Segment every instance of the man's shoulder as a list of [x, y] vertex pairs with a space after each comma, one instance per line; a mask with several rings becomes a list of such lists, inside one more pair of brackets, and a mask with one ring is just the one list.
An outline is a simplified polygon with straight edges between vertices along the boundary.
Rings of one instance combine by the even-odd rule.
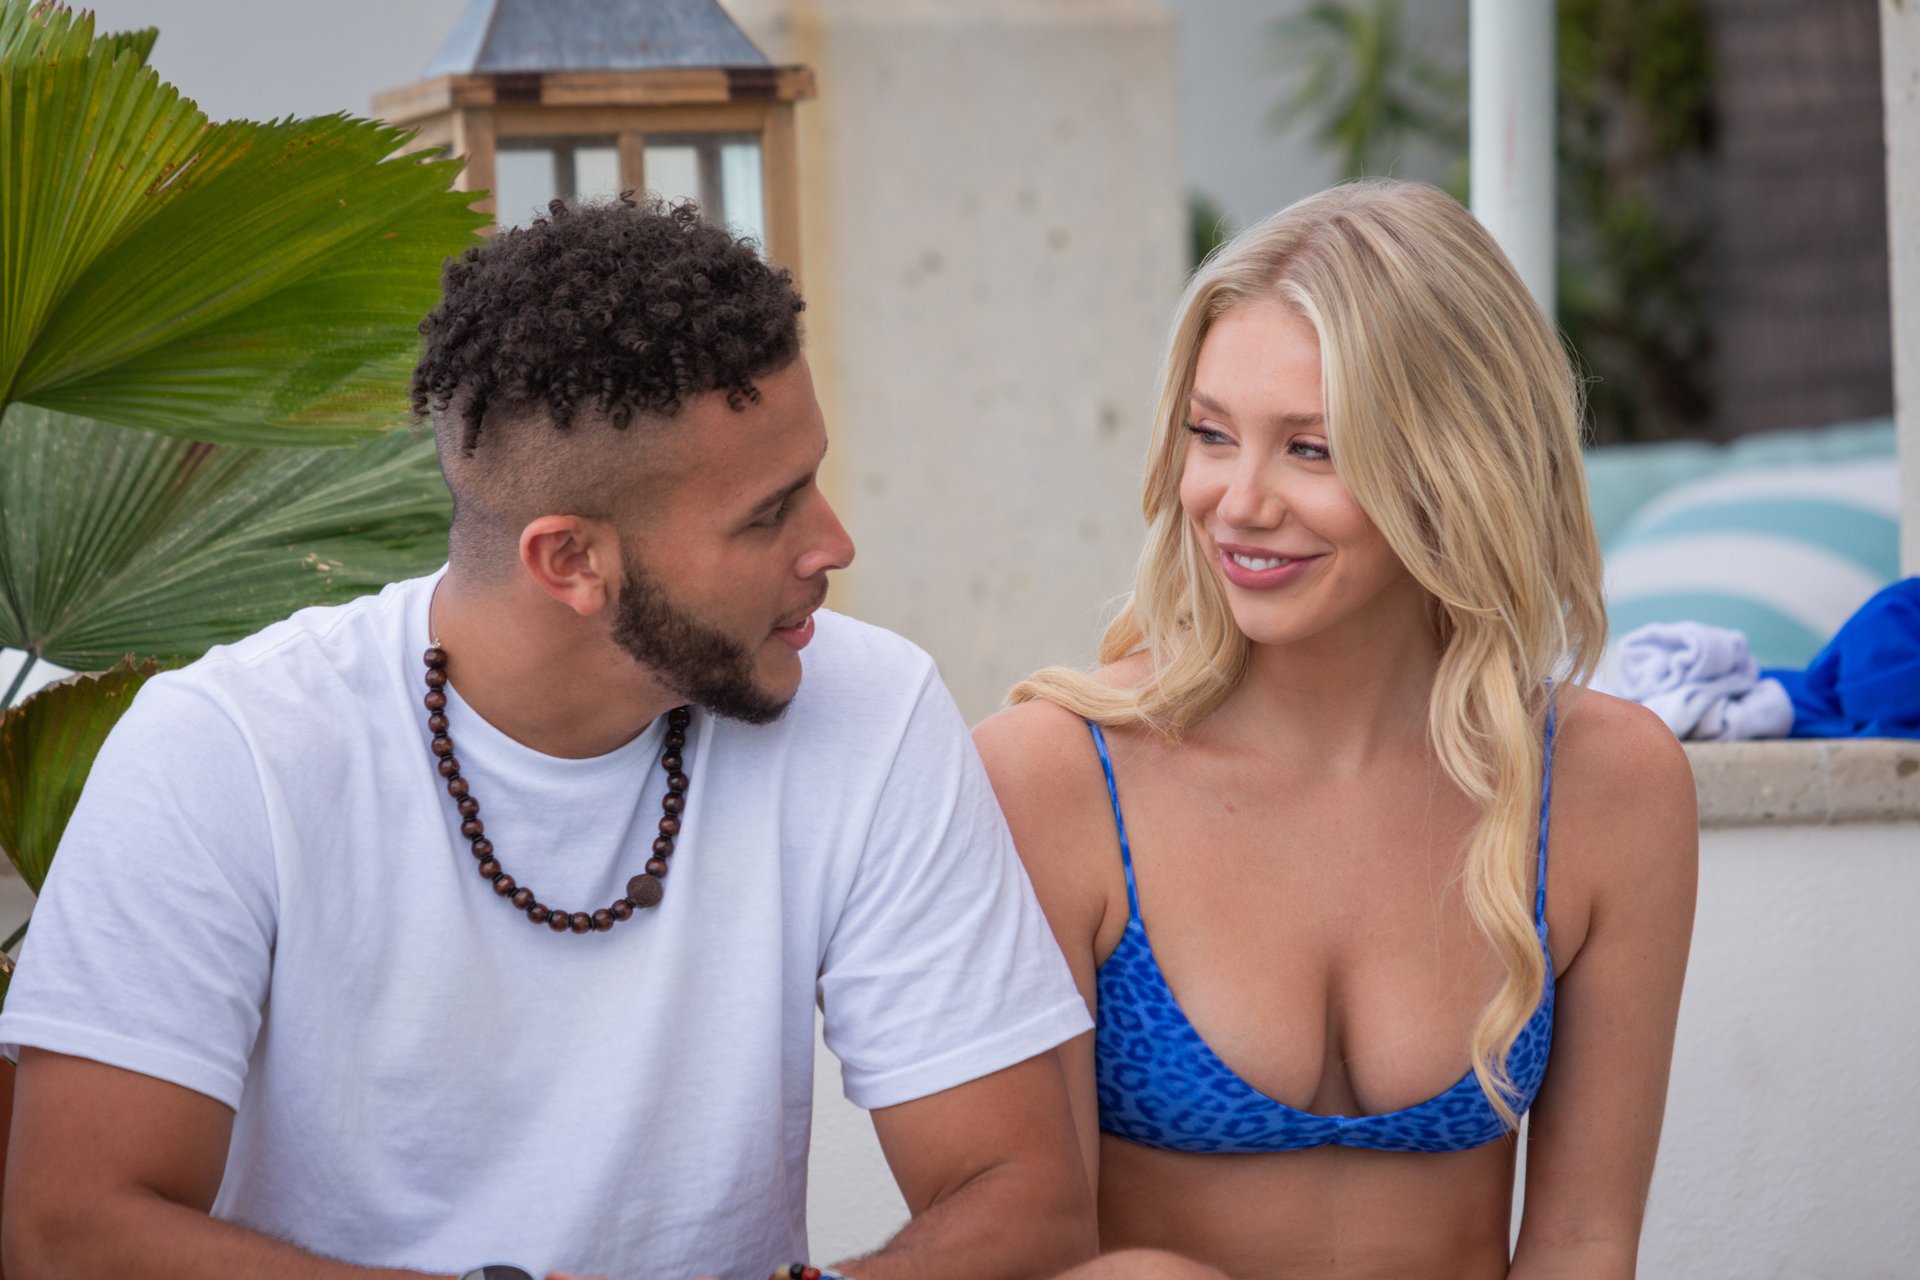
[[402, 670], [411, 653], [404, 644], [412, 615], [423, 606], [422, 594], [431, 590], [432, 577], [393, 582], [379, 591], [339, 604], [307, 607], [244, 638], [215, 647], [189, 665], [157, 675], [149, 685], [156, 692], [151, 700], [196, 700], [219, 708], [227, 717], [244, 723], [267, 715], [325, 721], [342, 713], [341, 696], [363, 691], [389, 673]]

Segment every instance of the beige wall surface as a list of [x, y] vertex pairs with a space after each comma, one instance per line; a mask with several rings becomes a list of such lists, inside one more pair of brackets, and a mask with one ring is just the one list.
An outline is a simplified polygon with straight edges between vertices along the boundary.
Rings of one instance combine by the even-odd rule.
[[1089, 659], [1105, 603], [1126, 587], [1139, 540], [1138, 487], [1161, 337], [1185, 273], [1173, 25], [1159, 5], [1136, 0], [946, 0], [938, 4], [847, 0], [746, 0], [732, 10], [775, 60], [805, 60], [818, 72], [819, 98], [799, 108], [807, 343], [833, 439], [829, 488], [861, 549], [835, 589], [834, 606], [905, 634], [933, 653], [969, 720], [991, 712], [1013, 680], [1042, 663]]

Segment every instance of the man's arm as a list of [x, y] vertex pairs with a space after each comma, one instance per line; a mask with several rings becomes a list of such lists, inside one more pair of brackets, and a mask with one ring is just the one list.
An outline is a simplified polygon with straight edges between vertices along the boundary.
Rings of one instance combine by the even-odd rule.
[[881, 1146], [913, 1217], [909, 1224], [877, 1254], [835, 1265], [858, 1280], [1010, 1280], [1053, 1275], [1092, 1257], [1098, 1249], [1094, 1205], [1076, 1139], [1064, 1081], [1055, 1053], [1049, 1051], [974, 1081], [871, 1113]]
[[421, 1277], [425, 1274], [354, 1266], [310, 1255], [290, 1245], [209, 1217], [226, 1162], [234, 1113], [220, 1101], [170, 1083], [86, 1059], [24, 1048], [19, 1065], [0, 1228], [0, 1257], [8, 1280], [367, 1280]]

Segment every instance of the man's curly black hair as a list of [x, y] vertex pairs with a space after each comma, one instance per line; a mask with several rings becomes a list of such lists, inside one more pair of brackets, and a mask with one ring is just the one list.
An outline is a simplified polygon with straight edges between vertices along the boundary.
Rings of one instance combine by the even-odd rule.
[[458, 412], [464, 425], [460, 451], [472, 454], [490, 409], [513, 414], [542, 407], [556, 427], [569, 428], [578, 413], [590, 409], [624, 429], [636, 413], [672, 417], [689, 397], [721, 390], [736, 410], [759, 396], [753, 379], [783, 369], [799, 354], [798, 313], [804, 308], [787, 270], [769, 267], [749, 242], [703, 220], [692, 201], [668, 205], [656, 196], [637, 203], [627, 191], [618, 200], [572, 206], [556, 200], [529, 227], [504, 230], [445, 264], [442, 302], [419, 325], [427, 346], [411, 382], [414, 414]]

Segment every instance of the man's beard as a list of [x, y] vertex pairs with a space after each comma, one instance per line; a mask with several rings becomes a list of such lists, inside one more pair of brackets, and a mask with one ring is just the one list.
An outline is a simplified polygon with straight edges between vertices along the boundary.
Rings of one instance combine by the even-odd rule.
[[637, 662], [649, 670], [671, 693], [720, 716], [752, 724], [766, 724], [780, 717], [791, 701], [791, 694], [780, 698], [763, 689], [756, 680], [751, 652], [738, 641], [705, 624], [672, 602], [657, 579], [643, 570], [630, 549], [624, 558], [627, 566], [615, 611], [612, 638]]

